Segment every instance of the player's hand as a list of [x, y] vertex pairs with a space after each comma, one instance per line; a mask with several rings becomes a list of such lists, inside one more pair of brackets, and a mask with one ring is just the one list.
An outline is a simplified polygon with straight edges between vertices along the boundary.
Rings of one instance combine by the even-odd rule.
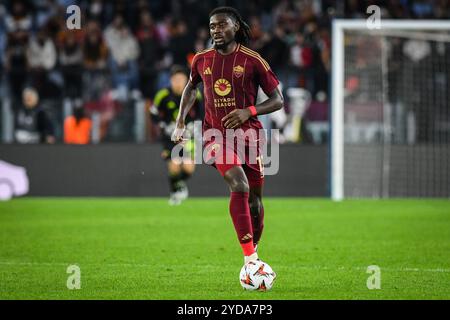
[[186, 124], [177, 122], [176, 127], [173, 133], [172, 132], [171, 140], [176, 143], [179, 143], [183, 141], [183, 136], [185, 129], [185, 125]]
[[249, 111], [246, 107], [245, 109], [236, 109], [232, 111], [224, 117], [222, 119], [223, 126], [228, 129], [234, 129], [239, 127], [248, 120], [251, 116], [250, 109]]

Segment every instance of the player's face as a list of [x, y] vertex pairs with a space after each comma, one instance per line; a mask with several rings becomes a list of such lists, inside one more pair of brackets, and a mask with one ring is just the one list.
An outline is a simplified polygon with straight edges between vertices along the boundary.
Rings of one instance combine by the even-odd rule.
[[181, 95], [186, 85], [188, 80], [187, 76], [183, 73], [177, 73], [173, 75], [170, 80], [171, 81], [171, 85], [173, 92], [177, 95]]
[[210, 19], [209, 30], [210, 28], [210, 34], [212, 38], [214, 43], [214, 47], [217, 49], [224, 49], [235, 39], [235, 34], [239, 27], [228, 15], [224, 14], [214, 14]]

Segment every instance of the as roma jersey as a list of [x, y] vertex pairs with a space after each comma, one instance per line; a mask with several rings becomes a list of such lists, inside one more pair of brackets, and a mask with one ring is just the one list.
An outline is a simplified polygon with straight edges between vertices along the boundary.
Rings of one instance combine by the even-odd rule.
[[[203, 125], [204, 130], [212, 128], [218, 129], [225, 133], [225, 129], [221, 120], [224, 116], [236, 108], [241, 109], [255, 105], [259, 85], [266, 94], [270, 94], [277, 86], [280, 83], [266, 61], [256, 52], [240, 44], [238, 44], [234, 52], [226, 55], [221, 55], [216, 49], [211, 49], [205, 50], [196, 54], [193, 60], [191, 69], [190, 80], [194, 86], [203, 81], [204, 93], [205, 117]], [[257, 129], [262, 129], [262, 125], [256, 117], [252, 117], [240, 127], [245, 131], [250, 128]]]

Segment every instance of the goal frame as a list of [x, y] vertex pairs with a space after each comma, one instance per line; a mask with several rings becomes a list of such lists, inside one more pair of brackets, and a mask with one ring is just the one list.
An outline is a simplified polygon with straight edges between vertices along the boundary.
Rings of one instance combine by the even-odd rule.
[[345, 69], [344, 32], [348, 30], [368, 30], [369, 33], [373, 32], [373, 34], [385, 30], [414, 30], [419, 31], [438, 30], [450, 30], [450, 21], [446, 20], [401, 20], [381, 19], [380, 24], [380, 28], [371, 30], [367, 26], [367, 20], [363, 19], [334, 19], [332, 25], [332, 69], [331, 82], [330, 125], [330, 183], [331, 199], [335, 201], [340, 201], [344, 199], [344, 99], [344, 73]]

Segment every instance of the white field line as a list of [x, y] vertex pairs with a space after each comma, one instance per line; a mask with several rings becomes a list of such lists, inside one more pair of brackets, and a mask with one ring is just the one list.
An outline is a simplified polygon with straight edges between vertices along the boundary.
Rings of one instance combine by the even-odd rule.
[[[96, 267], [124, 267], [149, 268], [156, 266], [151, 264], [127, 263], [110, 263], [98, 264], [84, 263], [80, 264], [74, 263], [50, 262], [24, 262], [4, 261], [0, 261], [0, 266], [38, 266], [47, 266], [51, 267], [56, 266], [63, 266], [67, 267], [73, 264], [81, 266]], [[293, 265], [289, 265], [289, 269], [294, 268], [305, 270], [316, 270], [339, 271], [352, 270], [363, 271], [367, 270], [367, 267], [346, 267], [342, 266], [338, 267], [332, 267], [313, 265]], [[450, 268], [424, 268], [426, 269], [408, 267], [394, 268], [380, 266], [381, 271], [400, 272], [420, 272], [443, 273], [450, 273]], [[224, 267], [217, 265], [203, 265], [200, 267], [205, 268], [218, 269]], [[172, 270], [176, 270], [178, 266], [171, 265], [173, 266], [169, 266]], [[284, 269], [288, 267], [281, 267], [280, 269]]]

